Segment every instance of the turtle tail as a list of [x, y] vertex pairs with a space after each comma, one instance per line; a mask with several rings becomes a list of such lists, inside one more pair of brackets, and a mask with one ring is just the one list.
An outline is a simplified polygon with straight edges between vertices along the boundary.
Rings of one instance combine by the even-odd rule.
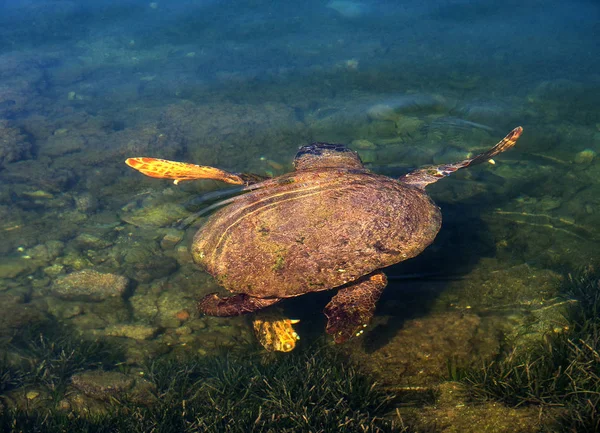
[[413, 171], [401, 177], [399, 180], [404, 183], [423, 189], [428, 185], [448, 176], [458, 170], [473, 165], [479, 164], [490, 160], [495, 156], [513, 147], [523, 131], [523, 128], [519, 126], [511, 131], [510, 133], [492, 148], [485, 152], [468, 159], [454, 163], [435, 166], [426, 166]]

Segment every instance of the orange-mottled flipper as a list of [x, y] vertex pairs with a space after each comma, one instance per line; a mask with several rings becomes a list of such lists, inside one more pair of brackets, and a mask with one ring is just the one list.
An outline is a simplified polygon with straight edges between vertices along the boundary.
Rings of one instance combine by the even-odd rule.
[[136, 157], [134, 158], [129, 158], [125, 161], [127, 165], [139, 171], [143, 174], [150, 177], [166, 179], [173, 179], [176, 185], [179, 181], [202, 179], [210, 179], [222, 181], [227, 183], [243, 185], [249, 182], [238, 174], [231, 173], [217, 168], [186, 163], [147, 157]]

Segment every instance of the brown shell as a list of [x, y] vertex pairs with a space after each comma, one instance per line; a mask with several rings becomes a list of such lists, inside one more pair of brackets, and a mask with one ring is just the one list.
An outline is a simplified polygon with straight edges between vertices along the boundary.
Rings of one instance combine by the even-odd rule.
[[351, 168], [322, 168], [314, 170], [302, 170], [264, 182], [263, 187], [238, 198], [231, 204], [212, 215], [194, 237], [192, 251], [195, 261], [209, 272], [228, 290], [261, 298], [270, 297], [291, 297], [310, 292], [334, 288], [379, 269], [418, 255], [433, 241], [441, 225], [441, 215], [439, 209], [423, 190], [390, 178]]

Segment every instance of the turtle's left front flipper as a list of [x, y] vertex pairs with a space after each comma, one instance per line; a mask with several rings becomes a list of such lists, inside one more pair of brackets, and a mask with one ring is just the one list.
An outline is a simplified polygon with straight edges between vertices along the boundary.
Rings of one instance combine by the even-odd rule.
[[360, 335], [371, 320], [376, 307], [376, 303], [387, 284], [387, 279], [384, 273], [380, 271], [376, 271], [355, 281], [340, 289], [338, 292], [326, 306], [324, 312], [328, 319], [326, 330], [327, 334], [333, 335], [335, 343], [341, 343], [346, 341], [352, 337]]
[[136, 157], [134, 158], [128, 158], [125, 162], [127, 165], [139, 171], [143, 174], [150, 177], [166, 179], [173, 179], [175, 184], [185, 180], [212, 179], [232, 184], [247, 185], [258, 182], [266, 178], [259, 175], [249, 174], [240, 174], [232, 173], [213, 167], [147, 157]]

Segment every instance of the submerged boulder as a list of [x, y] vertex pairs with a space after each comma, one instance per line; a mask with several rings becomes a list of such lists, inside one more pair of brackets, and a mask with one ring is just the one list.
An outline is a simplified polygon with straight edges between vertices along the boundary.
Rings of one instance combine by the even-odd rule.
[[32, 146], [27, 136], [22, 133], [20, 129], [13, 127], [5, 120], [0, 120], [0, 166], [6, 163], [14, 162], [31, 157]]
[[145, 404], [149, 404], [154, 401], [153, 394], [155, 387], [152, 383], [142, 378], [114, 371], [91, 370], [75, 374], [71, 378], [71, 383], [74, 388], [88, 397], [95, 400], [108, 401], [114, 398], [126, 398], [136, 403]]
[[102, 273], [88, 269], [80, 271], [58, 278], [55, 282], [52, 289], [52, 293], [56, 296], [66, 300], [77, 300], [91, 302], [97, 302], [116, 297], [121, 297], [124, 293], [128, 285], [128, 279], [122, 276], [108, 273]]

